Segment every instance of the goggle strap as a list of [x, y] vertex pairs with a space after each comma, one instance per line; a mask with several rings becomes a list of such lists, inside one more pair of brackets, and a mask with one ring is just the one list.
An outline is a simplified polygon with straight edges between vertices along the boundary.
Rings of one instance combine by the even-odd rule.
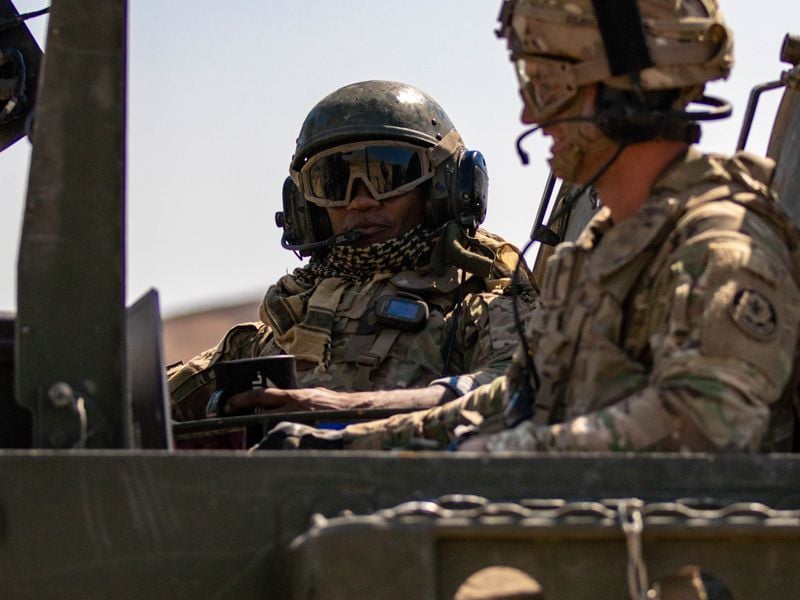
[[450, 157], [455, 154], [458, 149], [464, 146], [463, 140], [456, 130], [451, 130], [438, 144], [432, 147], [427, 150], [428, 156], [431, 164], [432, 170], [442, 164]]

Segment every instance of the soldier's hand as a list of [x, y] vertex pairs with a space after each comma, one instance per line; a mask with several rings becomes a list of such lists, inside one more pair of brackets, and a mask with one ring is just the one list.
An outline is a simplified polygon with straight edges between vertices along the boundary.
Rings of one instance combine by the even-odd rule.
[[456, 450], [460, 452], [480, 452], [484, 453], [489, 452], [487, 445], [488, 436], [484, 435], [476, 435], [468, 438], [459, 444]]
[[256, 388], [251, 390], [234, 395], [225, 403], [223, 411], [227, 415], [256, 410], [260, 412], [287, 412], [321, 410], [339, 410], [347, 408], [346, 395], [323, 388], [293, 389], [263, 388]]
[[344, 433], [340, 430], [317, 429], [306, 425], [284, 422], [279, 424], [269, 431], [266, 437], [258, 444], [257, 449], [317, 449], [321, 450], [344, 449]]

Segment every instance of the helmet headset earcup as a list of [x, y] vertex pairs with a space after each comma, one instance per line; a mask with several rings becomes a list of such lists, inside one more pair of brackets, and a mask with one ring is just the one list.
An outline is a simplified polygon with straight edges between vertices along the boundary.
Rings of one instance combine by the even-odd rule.
[[438, 167], [431, 181], [429, 198], [426, 207], [426, 222], [433, 227], [437, 227], [453, 220], [463, 227], [472, 230], [476, 229], [483, 221], [486, 215], [488, 191], [488, 173], [484, 156], [478, 151], [461, 149]]
[[638, 91], [620, 90], [599, 82], [596, 103], [596, 118], [595, 122], [604, 135], [618, 144], [630, 144], [656, 139], [669, 139], [694, 143], [699, 140], [700, 127], [687, 119], [686, 112], [673, 108], [682, 91], [674, 89], [651, 91]]
[[281, 243], [283, 247], [297, 252], [301, 256], [310, 256], [315, 251], [311, 249], [304, 249], [303, 246], [315, 244], [330, 238], [333, 234], [329, 218], [325, 209], [307, 201], [291, 177], [287, 177], [284, 182], [282, 192], [283, 211], [276, 213], [276, 225], [283, 229]]

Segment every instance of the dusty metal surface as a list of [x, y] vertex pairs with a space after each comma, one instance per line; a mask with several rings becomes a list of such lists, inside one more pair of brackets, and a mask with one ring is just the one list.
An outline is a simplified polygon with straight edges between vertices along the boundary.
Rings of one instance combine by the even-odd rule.
[[[124, 447], [127, 438], [130, 409], [124, 391], [124, 305], [125, 73], [126, 1], [118, 0], [90, 4], [80, 0], [53, 1], [47, 43], [48, 53], [37, 107], [31, 168], [18, 263], [17, 372], [17, 399], [34, 413], [34, 445], [41, 447], [70, 447], [83, 441], [93, 447]], [[80, 412], [83, 398], [85, 415]]]
[[126, 330], [126, 365], [133, 416], [133, 433], [131, 443], [133, 447], [141, 449], [173, 449], [173, 440], [169, 400], [165, 374], [159, 298], [156, 290], [151, 289], [127, 309]]
[[566, 600], [641, 597], [641, 593], [630, 594], [631, 588], [646, 592], [654, 584], [691, 565], [713, 575], [738, 600], [793, 597], [800, 583], [800, 510], [775, 510], [761, 504], [739, 503], [711, 507], [684, 502], [647, 503], [635, 498], [620, 498], [598, 502], [528, 501], [493, 503], [482, 497], [448, 497], [432, 501], [407, 503], [368, 515], [345, 515], [332, 519], [316, 518], [314, 526], [292, 544], [293, 597], [297, 599], [325, 598], [330, 600], [368, 597], [452, 599], [467, 579], [485, 569], [514, 568], [539, 583], [544, 597]]
[[293, 539], [308, 529], [312, 513], [333, 517], [345, 508], [364, 515], [411, 500], [434, 499], [451, 493], [475, 494], [497, 501], [527, 498], [563, 498], [569, 501], [604, 498], [637, 497], [649, 502], [712, 496], [721, 502], [757, 501], [779, 509], [800, 509], [800, 457], [734, 455], [685, 457], [671, 456], [569, 455], [557, 457], [467, 457], [436, 453], [371, 453], [265, 452], [249, 458], [236, 454], [99, 451], [90, 452], [3, 451], [0, 460], [0, 589], [15, 589], [15, 598], [49, 598], [56, 589], [60, 598], [104, 597], [125, 598], [284, 598], [290, 595], [285, 551]]

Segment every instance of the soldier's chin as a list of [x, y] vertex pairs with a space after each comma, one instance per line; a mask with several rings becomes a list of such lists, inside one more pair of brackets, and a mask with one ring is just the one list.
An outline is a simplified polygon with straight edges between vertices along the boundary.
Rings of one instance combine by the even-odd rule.
[[374, 244], [386, 242], [391, 237], [384, 227], [369, 227], [367, 228], [357, 229], [362, 233], [362, 237], [351, 243], [352, 246], [360, 248], [366, 247]]
[[357, 248], [364, 248], [373, 244], [374, 242], [369, 239], [365, 238], [360, 239], [350, 243], [351, 246]]
[[548, 163], [555, 176], [567, 182], [579, 184], [586, 183], [580, 180], [581, 165], [583, 161], [583, 153], [577, 146], [571, 145], [561, 149], [548, 158]]

